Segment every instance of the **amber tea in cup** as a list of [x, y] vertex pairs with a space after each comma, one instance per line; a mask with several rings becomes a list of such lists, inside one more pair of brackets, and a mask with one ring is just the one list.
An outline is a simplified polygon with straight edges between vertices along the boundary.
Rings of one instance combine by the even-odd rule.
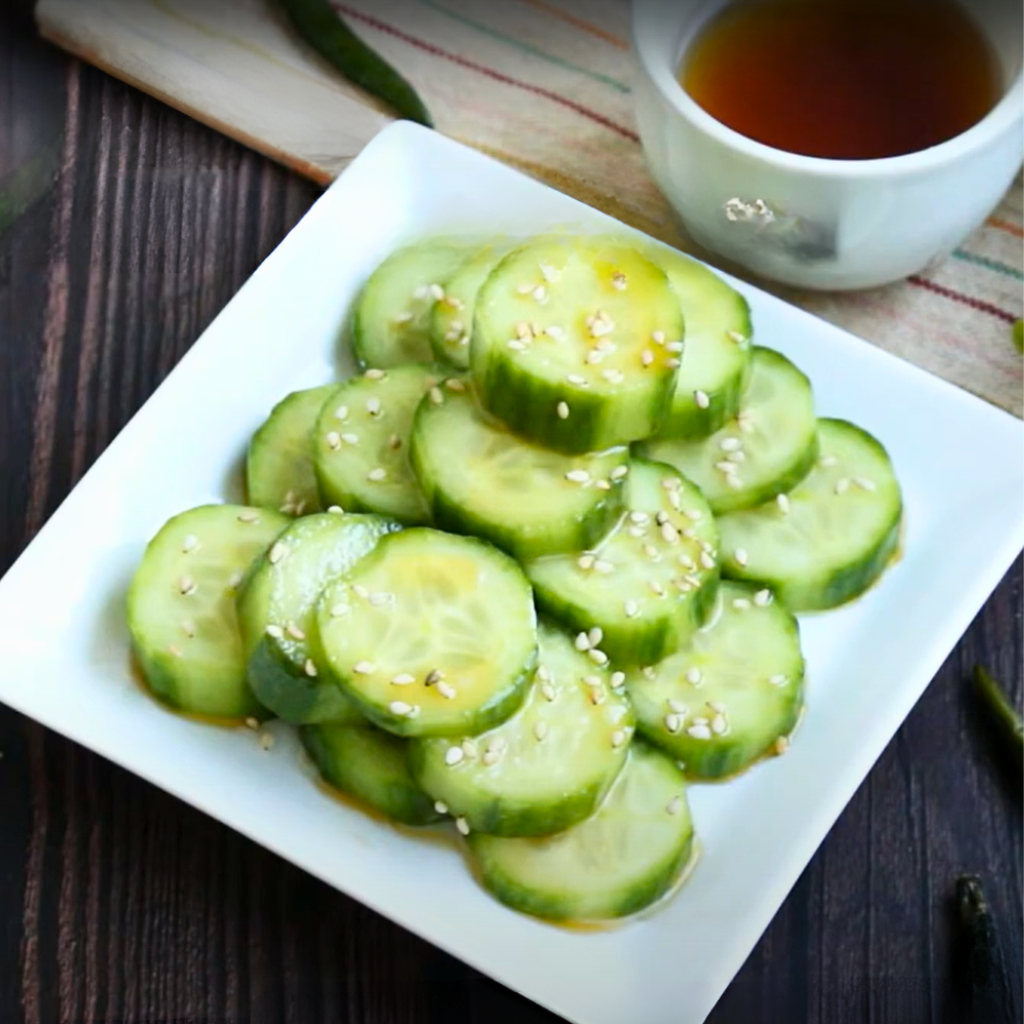
[[701, 108], [733, 130], [776, 149], [813, 157], [854, 160], [894, 157], [923, 150], [953, 138], [980, 121], [1001, 99], [1002, 85], [998, 56], [967, 8], [952, 0], [736, 0], [716, 13], [687, 49], [679, 76], [682, 86]]

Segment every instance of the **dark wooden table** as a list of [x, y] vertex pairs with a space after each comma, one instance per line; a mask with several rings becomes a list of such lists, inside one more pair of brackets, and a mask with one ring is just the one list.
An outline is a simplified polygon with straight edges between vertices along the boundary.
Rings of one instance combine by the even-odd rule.
[[[556, 1019], [173, 798], [0, 706], [0, 1024], [182, 1022], [193, 1024], [542, 1024]], [[242, 283], [316, 198], [317, 189], [191, 120], [34, 39], [27, 3], [0, 5], [0, 573], [15, 559], [59, 502]], [[1019, 565], [1004, 580], [846, 810], [711, 1018], [712, 1024], [955, 1024], [967, 1020], [957, 987], [949, 893], [957, 873], [977, 870], [986, 879], [1007, 964], [1014, 1021], [1021, 1019], [1021, 797], [990, 753], [962, 681], [977, 660], [989, 665], [1021, 699], [1022, 578]]]

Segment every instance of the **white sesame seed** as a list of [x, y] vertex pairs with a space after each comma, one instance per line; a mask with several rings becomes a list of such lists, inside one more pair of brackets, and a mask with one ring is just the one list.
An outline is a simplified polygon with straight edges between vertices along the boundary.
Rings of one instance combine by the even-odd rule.
[[382, 405], [380, 399], [376, 397], [372, 397], [366, 400], [366, 409], [369, 415], [376, 417], [379, 416], [382, 410]]
[[478, 755], [478, 750], [476, 742], [470, 738], [465, 738], [460, 745], [466, 758], [471, 759], [475, 759]]
[[639, 605], [637, 601], [633, 599], [627, 599], [624, 604], [624, 612], [627, 618], [631, 618], [636, 617], [639, 613]]
[[298, 641], [302, 641], [306, 639], [306, 634], [300, 627], [293, 623], [291, 623], [286, 628], [286, 633], [292, 638]]
[[241, 584], [244, 579], [245, 573], [241, 570], [237, 570], [231, 574], [228, 581], [229, 587], [236, 590]]
[[746, 610], [751, 607], [751, 603], [749, 599], [745, 598], [735, 598], [732, 603], [733, 607], [738, 610]]
[[259, 741], [261, 748], [265, 751], [269, 751], [273, 746], [275, 741], [273, 735], [268, 732], [262, 732], [259, 737]]
[[738, 450], [742, 447], [742, 441], [736, 437], [725, 437], [720, 442], [720, 447], [723, 451], [734, 452]]
[[595, 626], [590, 629], [587, 634], [591, 647], [599, 645], [604, 636], [603, 631], [600, 627]]
[[178, 587], [179, 593], [183, 596], [189, 596], [195, 593], [198, 588], [196, 582], [192, 577], [186, 575], [180, 578]]
[[435, 801], [434, 806], [435, 811], [439, 814], [444, 815], [448, 813], [448, 806], [443, 801], [437, 800], [439, 801]]
[[189, 553], [199, 548], [200, 544], [199, 540], [195, 535], [191, 534], [183, 538], [181, 549], [183, 553]]
[[755, 594], [753, 599], [755, 605], [762, 607], [769, 605], [772, 601], [773, 597], [772, 592], [768, 589], [761, 589]]
[[710, 399], [706, 392], [697, 389], [694, 393], [694, 399], [698, 408], [703, 409], [709, 408], [710, 404]]
[[685, 678], [690, 684], [694, 685], [699, 684], [702, 680], [702, 672], [698, 667], [694, 666], [687, 670]]
[[367, 474], [367, 480], [371, 482], [380, 482], [386, 479], [387, 473], [385, 469], [380, 467], [377, 467], [370, 470]]
[[681, 365], [681, 361], [678, 357], [673, 357], [665, 361], [665, 367], [672, 369], [678, 369]]
[[593, 337], [598, 338], [610, 334], [615, 328], [614, 323], [609, 320], [596, 320], [590, 327], [590, 332]]
[[455, 820], [455, 824], [457, 829], [461, 835], [466, 836], [470, 835], [470, 827], [467, 821], [464, 817], [459, 816]]
[[695, 739], [708, 740], [712, 739], [712, 733], [707, 724], [694, 724], [686, 729], [687, 735]]
[[741, 547], [735, 549], [733, 556], [735, 562], [740, 566], [746, 566], [748, 563], [748, 555], [747, 550]]
[[706, 551], [702, 551], [700, 558], [700, 563], [703, 568], [708, 569], [714, 568], [716, 563], [714, 557]]
[[389, 603], [394, 600], [394, 594], [387, 592], [374, 592], [369, 595], [369, 602], [371, 605], [379, 607]]
[[648, 558], [655, 562], [659, 562], [661, 556], [657, 547], [649, 543], [643, 546], [643, 551]]
[[789, 738], [782, 736], [784, 737], [778, 737], [775, 742], [774, 748], [777, 755], [782, 755], [789, 749], [790, 743]]
[[328, 446], [333, 450], [338, 450], [341, 446], [342, 443], [340, 434], [334, 431], [330, 431], [326, 435], [325, 439]]
[[245, 718], [244, 723], [246, 727], [254, 731], [260, 729], [260, 723], [258, 719], [253, 716], [249, 716]]
[[352, 592], [359, 598], [363, 600], [368, 600], [370, 591], [363, 585], [357, 583], [351, 585]]
[[353, 446], [357, 445], [359, 442], [359, 435], [354, 433], [343, 433], [341, 436], [341, 440], [346, 444]]
[[679, 534], [676, 528], [670, 522], [666, 522], [661, 525], [660, 530], [661, 536], [667, 543], [672, 544], [678, 543], [679, 539]]
[[680, 813], [685, 804], [684, 796], [676, 795], [666, 806], [666, 812], [670, 815], [674, 816]]
[[683, 342], [679, 341], [674, 341], [665, 345], [666, 351], [677, 354], [682, 353], [684, 348]]
[[432, 686], [440, 682], [444, 677], [443, 671], [437, 668], [433, 668], [426, 674], [424, 682], [427, 687]]
[[610, 491], [612, 486], [609, 480], [605, 480], [600, 479], [595, 481], [595, 485], [596, 489], [603, 491]]
[[627, 278], [625, 274], [621, 272], [615, 272], [612, 277], [612, 286], [618, 290], [625, 290], [627, 286]]
[[624, 379], [624, 375], [620, 370], [612, 368], [601, 371], [601, 376], [610, 383], [616, 384], [621, 383]]
[[653, 680], [656, 678], [656, 672], [653, 666], [645, 666], [641, 668], [641, 672], [646, 679]]
[[685, 569], [692, 570], [696, 568], [696, 564], [691, 556], [686, 553], [684, 553], [678, 556], [678, 563]]
[[387, 443], [390, 450], [394, 450], [396, 451], [400, 449], [403, 443], [402, 438], [397, 434], [392, 434], [389, 438]]
[[552, 283], [559, 281], [561, 277], [561, 272], [559, 269], [547, 264], [541, 263], [539, 265], [541, 273], [545, 280]]
[[602, 666], [608, 664], [608, 657], [604, 652], [595, 648], [592, 648], [587, 651], [587, 655], [594, 663]]
[[521, 320], [516, 323], [514, 330], [517, 339], [524, 341], [528, 341], [532, 339], [533, 335], [530, 325], [527, 321]]
[[622, 686], [625, 682], [625, 673], [621, 671], [616, 671], [611, 674], [610, 681], [611, 687], [616, 688]]
[[726, 485], [733, 489], [741, 489], [743, 486], [742, 480], [735, 474], [731, 474], [726, 477]]
[[856, 477], [853, 482], [856, 486], [865, 491], [873, 492], [877, 490], [876, 484], [872, 480], [861, 477]]
[[836, 456], [829, 454], [830, 455], [825, 455], [820, 458], [819, 463], [822, 467], [827, 468], [833, 467], [838, 464], [838, 459]]
[[402, 716], [410, 716], [413, 712], [413, 705], [403, 701], [397, 700], [389, 703], [389, 710], [392, 714]]
[[787, 675], [779, 673], [771, 676], [768, 681], [771, 685], [780, 687], [787, 685], [789, 681]]
[[550, 325], [544, 328], [543, 333], [557, 341], [565, 339], [565, 332], [563, 328], [557, 325]]
[[521, 295], [529, 294], [533, 290], [534, 286], [532, 283], [526, 283], [524, 282], [517, 286], [516, 292]]
[[587, 386], [588, 382], [585, 377], [575, 374], [569, 374], [566, 378], [568, 383], [578, 386]]
[[439, 405], [444, 402], [444, 397], [443, 392], [436, 386], [429, 389], [429, 399], [432, 404]]
[[548, 726], [546, 722], [542, 720], [538, 720], [533, 727], [533, 734], [538, 742], [542, 742], [546, 737], [548, 733]]
[[415, 288], [413, 292], [413, 298], [422, 299], [429, 297], [431, 293], [429, 284], [423, 284]]
[[241, 522], [249, 524], [254, 524], [259, 522], [259, 513], [253, 510], [246, 510], [238, 514], [237, 518]]
[[728, 724], [726, 718], [720, 713], [713, 715], [710, 725], [712, 733], [716, 735], [724, 735], [728, 730]]
[[574, 643], [576, 650], [584, 652], [590, 649], [591, 644], [588, 636], [586, 632], [579, 632], [575, 638]]
[[603, 337], [595, 344], [595, 349], [607, 355], [617, 351], [617, 346], [608, 337]]
[[443, 287], [439, 284], [434, 283], [429, 285], [429, 293], [435, 300], [439, 300], [443, 299], [445, 294]]
[[847, 492], [850, 486], [850, 479], [843, 477], [836, 481], [834, 490], [837, 495], [841, 495]]
[[665, 333], [659, 330], [657, 330], [652, 333], [651, 338], [654, 343], [659, 345], [663, 345], [665, 340]]
[[590, 474], [586, 471], [582, 469], [573, 469], [565, 473], [565, 479], [570, 482], [581, 484], [585, 484], [590, 482]]
[[485, 766], [493, 766], [500, 759], [501, 751], [492, 747], [487, 749], [482, 756], [482, 761]]
[[543, 697], [549, 702], [553, 702], [556, 698], [556, 692], [553, 686], [550, 682], [542, 682], [540, 686], [540, 691]]
[[318, 674], [318, 670], [312, 659], [307, 658], [304, 664], [304, 671], [307, 676], [312, 677], [316, 677]]
[[374, 368], [366, 370], [364, 375], [366, 379], [376, 381], [385, 380], [387, 375], [385, 370]]
[[371, 662], [366, 660], [361, 660], [353, 666], [353, 672], [357, 674], [371, 674], [376, 671], [376, 665]]
[[331, 617], [340, 617], [346, 614], [348, 610], [348, 606], [343, 603], [337, 603], [331, 607], [330, 611]]
[[671, 712], [665, 715], [664, 722], [665, 727], [668, 732], [674, 734], [678, 733], [681, 729], [683, 724], [683, 718], [679, 713]]
[[595, 556], [590, 554], [583, 554], [577, 560], [577, 564], [579, 568], [587, 571], [593, 568], [596, 560]]
[[570, 409], [568, 405], [565, 401], [560, 401], [556, 407], [556, 411], [559, 418], [564, 420], [568, 418], [570, 414]]
[[665, 596], [665, 591], [662, 585], [657, 580], [648, 580], [648, 587], [656, 596], [661, 597]]
[[685, 716], [688, 712], [687, 706], [682, 702], [677, 699], [669, 697], [665, 700], [669, 710], [679, 715]]
[[735, 330], [729, 330], [727, 334], [729, 338], [739, 344], [743, 344], [747, 339], [745, 335]]
[[415, 683], [415, 677], [409, 673], [401, 673], [394, 676], [391, 680], [391, 685], [410, 685]]
[[776, 503], [781, 513], [785, 515], [790, 511], [791, 506], [789, 497], [785, 493], [780, 493], [776, 498]]
[[513, 351], [522, 352], [526, 350], [528, 346], [526, 342], [518, 339], [511, 339], [506, 342], [507, 348]]
[[455, 698], [458, 692], [450, 684], [443, 680], [437, 683], [436, 688], [437, 692], [444, 698], [450, 700]]
[[618, 748], [624, 745], [628, 738], [627, 733], [623, 730], [619, 729], [614, 731], [611, 736], [611, 742], [613, 747]]
[[588, 365], [595, 365], [601, 362], [604, 358], [604, 354], [598, 350], [594, 349], [588, 353], [585, 359], [585, 363]]
[[191, 619], [184, 619], [181, 624], [181, 628], [187, 637], [194, 638], [196, 634], [197, 630], [196, 624]]
[[654, 353], [649, 348], [645, 348], [640, 354], [640, 363], [644, 366], [650, 366], [654, 361]]
[[621, 465], [612, 469], [609, 475], [614, 482], [625, 478], [629, 471], [628, 465]]
[[542, 304], [546, 302], [548, 297], [547, 290], [544, 285], [538, 285], [530, 293], [533, 299]]

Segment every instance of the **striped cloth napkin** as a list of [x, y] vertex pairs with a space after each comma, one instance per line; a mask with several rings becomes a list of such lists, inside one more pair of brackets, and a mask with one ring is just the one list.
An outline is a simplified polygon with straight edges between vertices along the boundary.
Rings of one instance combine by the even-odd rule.
[[[712, 262], [716, 261], [684, 236], [647, 170], [633, 121], [631, 87], [634, 67], [629, 43], [629, 0], [356, 0], [335, 0], [335, 5], [354, 30], [405, 74], [420, 92], [443, 133], [486, 152], [638, 228]], [[756, 282], [794, 303], [1020, 416], [1024, 413], [1022, 359], [1012, 341], [1012, 323], [1024, 314], [1024, 232], [1022, 228], [1022, 183], [1021, 176], [990, 219], [944, 262], [899, 284], [859, 293], [816, 293]]]

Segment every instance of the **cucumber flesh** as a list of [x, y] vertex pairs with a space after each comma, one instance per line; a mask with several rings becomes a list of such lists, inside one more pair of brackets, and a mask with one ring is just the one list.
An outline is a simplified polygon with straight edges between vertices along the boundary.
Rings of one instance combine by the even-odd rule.
[[278, 509], [285, 514], [299, 516], [320, 511], [320, 507], [312, 455], [313, 428], [324, 403], [334, 390], [334, 384], [291, 393], [275, 406], [268, 418], [253, 436], [247, 453], [246, 476], [248, 501], [251, 505]]
[[238, 610], [250, 686], [259, 700], [280, 718], [291, 723], [343, 722], [361, 719], [360, 713], [326, 673], [317, 639], [316, 605], [322, 589], [371, 551], [381, 537], [400, 528], [396, 522], [379, 516], [328, 513], [305, 517], [295, 522], [278, 537], [272, 548], [259, 559], [239, 598]]
[[338, 505], [347, 511], [378, 513], [412, 526], [425, 523], [430, 519], [427, 506], [410, 466], [409, 443], [415, 411], [423, 395], [434, 388], [442, 378], [437, 368], [427, 364], [412, 364], [388, 370], [371, 370], [342, 384], [326, 402], [316, 424], [313, 442], [314, 465], [323, 505]]
[[270, 718], [247, 685], [245, 659], [236, 610], [236, 596], [251, 565], [291, 521], [273, 510], [234, 505], [207, 505], [179, 514], [165, 524], [148, 545], [129, 589], [127, 615], [134, 650], [147, 685], [157, 698], [178, 711], [210, 719], [240, 721], [249, 717]]
[[721, 427], [738, 413], [749, 374], [752, 327], [749, 306], [743, 296], [703, 264], [662, 246], [652, 246], [644, 253], [664, 270], [681, 305], [685, 321], [685, 351], [670, 411], [660, 430], [660, 436], [689, 439], [705, 437]]
[[627, 482], [627, 512], [615, 529], [591, 550], [570, 555], [547, 556], [527, 563], [526, 569], [542, 611], [576, 631], [587, 633], [596, 627], [602, 636], [594, 646], [616, 663], [649, 665], [679, 648], [706, 619], [718, 584], [718, 534], [710, 509], [698, 489], [669, 466], [637, 459], [631, 461]]
[[628, 702], [611, 689], [608, 672], [594, 665], [561, 630], [543, 626], [539, 630], [540, 662], [524, 706], [501, 725], [472, 739], [423, 739], [412, 743], [412, 762], [419, 784], [472, 830], [507, 836], [546, 835], [565, 829], [591, 815], [624, 765], [634, 720]]
[[895, 555], [899, 544], [903, 510], [900, 486], [885, 448], [873, 437], [849, 422], [832, 419], [819, 420], [820, 456], [813, 470], [785, 499], [721, 517], [719, 521], [723, 547], [723, 573], [774, 588], [779, 598], [795, 612], [833, 608], [861, 594], [880, 576]]
[[545, 238], [535, 239], [506, 256], [492, 272], [478, 293], [470, 352], [472, 372], [485, 407], [517, 433], [553, 449], [573, 453], [601, 450], [651, 435], [661, 424], [669, 408], [681, 358], [684, 319], [664, 272], [632, 248], [602, 238]]
[[719, 590], [718, 603], [707, 626], [697, 632], [686, 648], [653, 666], [627, 672], [627, 691], [637, 713], [638, 729], [644, 737], [684, 765], [687, 776], [699, 779], [721, 778], [735, 774], [766, 753], [785, 749], [785, 740], [796, 726], [803, 704], [804, 659], [801, 654], [798, 623], [791, 613], [774, 599], [770, 591], [735, 583], [723, 583]]
[[463, 370], [469, 369], [470, 360], [470, 341], [478, 291], [493, 269], [508, 251], [509, 245], [493, 244], [484, 247], [461, 265], [446, 283], [444, 296], [433, 308], [430, 331], [431, 347], [436, 358]]
[[693, 854], [694, 834], [683, 775], [668, 757], [642, 743], [633, 743], [626, 764], [595, 814], [567, 830], [545, 838], [507, 838], [471, 832], [467, 841], [483, 885], [500, 901], [519, 911], [550, 920], [586, 923], [625, 917], [647, 907], [669, 892], [682, 876]]
[[619, 473], [628, 460], [628, 448], [622, 447], [602, 453], [572, 456], [545, 449], [517, 437], [483, 411], [471, 393], [443, 391], [443, 401], [422, 401], [416, 415], [411, 444], [411, 463], [436, 525], [449, 531], [479, 535], [521, 559], [588, 547], [602, 537], [619, 517], [623, 506], [623, 488]]
[[359, 364], [364, 367], [391, 368], [405, 363], [429, 361], [435, 359], [430, 342], [431, 318], [436, 301], [443, 297], [445, 283], [474, 250], [463, 245], [441, 240], [429, 240], [397, 251], [382, 262], [369, 278], [357, 303], [353, 318], [352, 335], [353, 350]]
[[435, 809], [434, 802], [416, 783], [410, 772], [407, 761], [408, 742], [365, 723], [361, 724], [331, 724], [304, 726], [300, 729], [301, 741], [325, 782], [342, 793], [355, 797], [370, 807], [401, 823], [414, 826], [427, 825], [441, 820], [443, 816]]
[[529, 584], [516, 562], [486, 542], [421, 528], [388, 535], [340, 581], [326, 589], [317, 611], [321, 643], [328, 669], [371, 722], [399, 735], [472, 735], [501, 723], [522, 704], [537, 660], [536, 618]]
[[763, 347], [754, 347], [750, 380], [737, 417], [704, 440], [687, 441], [653, 440], [640, 445], [638, 450], [646, 457], [672, 464], [701, 488], [716, 514], [758, 505], [792, 489], [809, 472], [817, 455], [817, 426], [811, 385], [806, 376], [781, 354]]

